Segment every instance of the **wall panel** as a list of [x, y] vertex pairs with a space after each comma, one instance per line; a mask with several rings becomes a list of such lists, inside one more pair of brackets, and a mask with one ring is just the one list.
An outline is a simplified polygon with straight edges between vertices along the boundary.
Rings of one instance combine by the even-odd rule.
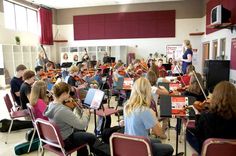
[[134, 38], [150, 38], [171, 37], [175, 37], [175, 13], [174, 9], [169, 11], [158, 11], [142, 12], [120, 13], [103, 14], [87, 15], [73, 16], [74, 26], [74, 40], [81, 40], [104, 39], [111, 39]]

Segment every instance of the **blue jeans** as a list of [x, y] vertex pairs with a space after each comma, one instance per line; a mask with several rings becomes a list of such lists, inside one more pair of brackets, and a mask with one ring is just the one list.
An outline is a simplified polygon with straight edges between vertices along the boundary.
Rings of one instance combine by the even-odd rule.
[[[89, 133], [82, 131], [75, 130], [65, 141], [64, 139], [65, 149], [68, 150], [74, 148], [87, 143], [89, 146], [91, 151], [93, 151], [93, 146], [96, 140], [96, 138], [94, 134], [90, 133]], [[84, 156], [88, 155], [88, 152], [86, 147], [83, 148], [77, 151], [77, 156]]]
[[173, 147], [171, 145], [167, 144], [162, 144], [160, 140], [155, 138], [150, 138], [152, 148], [153, 156], [172, 156], [172, 155], [174, 151]]

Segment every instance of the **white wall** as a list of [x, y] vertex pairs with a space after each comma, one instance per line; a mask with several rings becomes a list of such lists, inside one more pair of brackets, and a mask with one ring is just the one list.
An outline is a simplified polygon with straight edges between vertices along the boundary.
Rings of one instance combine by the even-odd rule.
[[[73, 25], [58, 25], [55, 29], [54, 31], [58, 30], [58, 36], [56, 36], [60, 39], [64, 39], [68, 40], [68, 41], [67, 45], [74, 46], [85, 46], [106, 45], [110, 46], [115, 45], [125, 45], [129, 46], [131, 51], [135, 51], [136, 53], [136, 57], [139, 58], [143, 58], [141, 57], [147, 58], [149, 54], [150, 53], [154, 53], [156, 52], [165, 54], [166, 52], [166, 46], [172, 44], [182, 44], [184, 39], [190, 39], [192, 43], [194, 49], [198, 49], [198, 53], [195, 56], [198, 61], [198, 57], [202, 57], [201, 53], [202, 49], [201, 44], [201, 37], [191, 37], [190, 38], [189, 33], [196, 32], [200, 32], [204, 31], [203, 22], [202, 18], [195, 18], [193, 19], [176, 19], [176, 37], [174, 38], [151, 38], [145, 39], [147, 38], [137, 39], [121, 39], [99, 40], [92, 40], [74, 41], [73, 29]], [[200, 63], [198, 63], [194, 64], [200, 72], [202, 67]], [[62, 45], [63, 46], [66, 44]]]
[[[221, 47], [220, 43], [220, 39], [225, 38], [226, 38], [226, 43], [225, 48], [226, 46], [225, 55], [225, 59], [230, 60], [231, 56], [231, 39], [236, 37], [236, 31], [235, 29], [232, 33], [230, 29], [222, 29], [220, 30], [210, 34], [206, 35], [203, 36], [201, 41], [202, 43], [207, 42], [211, 43], [210, 44], [210, 59], [212, 59], [213, 53], [213, 41], [217, 40], [218, 42], [218, 49], [217, 56], [221, 55], [220, 54], [220, 47]], [[236, 70], [230, 70], [230, 78], [232, 82], [233, 80], [235, 84], [236, 82]], [[205, 18], [204, 19], [205, 21]], [[205, 22], [204, 23], [205, 25]]]

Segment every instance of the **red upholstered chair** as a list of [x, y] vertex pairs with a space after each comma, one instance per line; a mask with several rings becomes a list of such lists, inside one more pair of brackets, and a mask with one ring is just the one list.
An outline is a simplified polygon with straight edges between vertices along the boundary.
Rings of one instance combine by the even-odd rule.
[[12, 91], [10, 89], [10, 93], [15, 107], [18, 108], [19, 107], [16, 101], [15, 96], [14, 96]]
[[203, 146], [201, 156], [236, 156], [236, 139], [226, 139], [214, 138], [210, 138], [206, 140], [205, 139]]
[[58, 128], [55, 123], [45, 120], [41, 119], [37, 118], [39, 119], [36, 119], [35, 124], [37, 128], [38, 135], [40, 140], [40, 147], [42, 151], [42, 156], [44, 153], [44, 149], [46, 149], [58, 155], [63, 156], [72, 155], [70, 154], [86, 146], [89, 152], [88, 152], [90, 155], [90, 149], [88, 145], [89, 144], [84, 144], [77, 147], [66, 150], [64, 148], [65, 146], [62, 137]]
[[7, 109], [9, 113], [9, 115], [11, 119], [10, 127], [9, 128], [7, 136], [6, 134], [5, 144], [7, 144], [8, 136], [10, 134], [11, 130], [14, 120], [14, 119], [23, 117], [27, 117], [29, 115], [27, 110], [20, 110], [14, 111], [13, 106], [13, 105], [10, 98], [8, 94], [7, 93], [4, 97], [4, 99]]
[[152, 152], [150, 140], [148, 138], [139, 136], [134, 136], [118, 133], [113, 133], [111, 137], [110, 138], [110, 146], [111, 156], [152, 156]]

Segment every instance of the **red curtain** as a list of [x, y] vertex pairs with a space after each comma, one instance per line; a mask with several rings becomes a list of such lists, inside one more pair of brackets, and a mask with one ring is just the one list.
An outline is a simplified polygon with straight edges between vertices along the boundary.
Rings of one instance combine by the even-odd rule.
[[50, 9], [42, 8], [42, 6], [39, 10], [39, 15], [41, 30], [40, 43], [44, 45], [53, 45], [53, 40], [52, 23], [52, 11]]

